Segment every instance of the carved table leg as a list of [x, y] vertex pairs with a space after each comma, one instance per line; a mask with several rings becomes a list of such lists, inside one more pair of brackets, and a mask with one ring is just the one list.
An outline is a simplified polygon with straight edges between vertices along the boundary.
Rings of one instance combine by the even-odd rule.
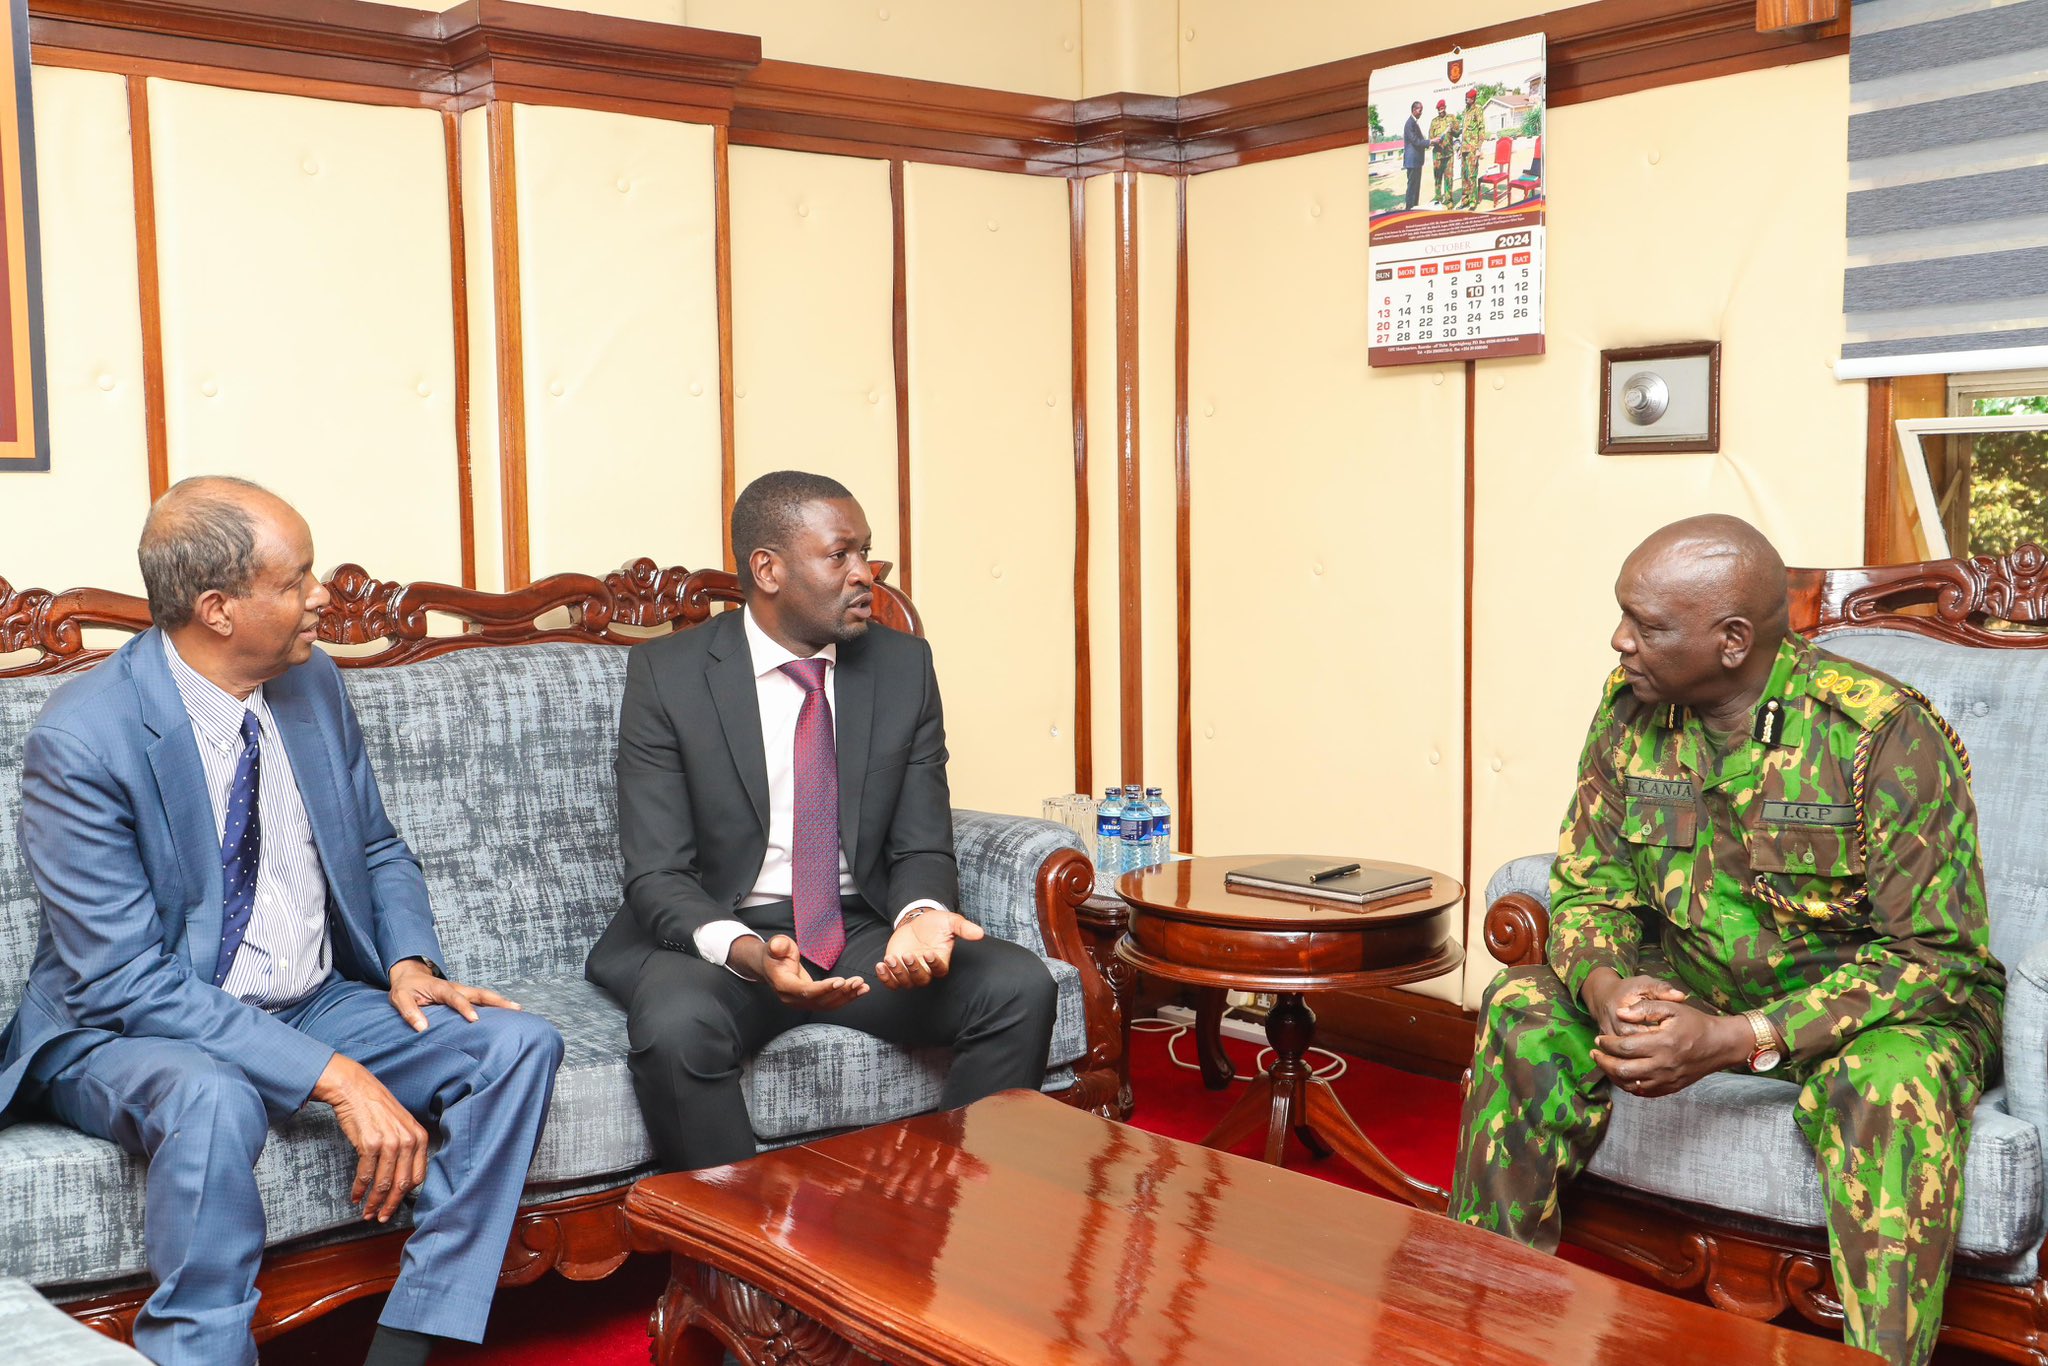
[[1198, 993], [1194, 1031], [1201, 1074], [1206, 1088], [1213, 1091], [1224, 1089], [1235, 1077], [1234, 1066], [1221, 1045], [1220, 1023], [1227, 1007], [1227, 992], [1219, 988], [1201, 988]]
[[875, 1362], [829, 1328], [755, 1286], [677, 1253], [671, 1260], [671, 1278], [649, 1321], [653, 1366], [718, 1366], [728, 1349], [743, 1366], [875, 1366]]
[[1386, 1157], [1358, 1127], [1327, 1084], [1315, 1077], [1305, 1058], [1314, 1036], [1314, 1016], [1298, 993], [1281, 993], [1266, 1020], [1267, 1037], [1276, 1058], [1269, 1069], [1254, 1081], [1203, 1143], [1212, 1148], [1231, 1149], [1265, 1123], [1265, 1160], [1279, 1166], [1286, 1133], [1291, 1127], [1317, 1157], [1339, 1156], [1395, 1197], [1421, 1208], [1441, 1211], [1448, 1206], [1447, 1192], [1411, 1179]]

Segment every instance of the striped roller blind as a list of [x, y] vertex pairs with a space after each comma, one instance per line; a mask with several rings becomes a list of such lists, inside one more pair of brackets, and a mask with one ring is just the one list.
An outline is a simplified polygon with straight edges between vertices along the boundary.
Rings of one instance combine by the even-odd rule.
[[1837, 372], [1841, 378], [1978, 371], [2048, 365], [2048, 0], [1857, 0], [1852, 16], [1844, 347]]

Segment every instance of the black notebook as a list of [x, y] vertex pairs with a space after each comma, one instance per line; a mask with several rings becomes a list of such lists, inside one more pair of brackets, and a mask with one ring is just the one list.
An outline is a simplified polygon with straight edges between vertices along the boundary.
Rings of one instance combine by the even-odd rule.
[[[1433, 879], [1410, 868], [1395, 868], [1369, 862], [1332, 856], [1307, 856], [1273, 860], [1225, 873], [1225, 886], [1254, 895], [1359, 906], [1427, 890]], [[1311, 880], [1311, 875], [1350, 865], [1357, 865], [1357, 871]]]

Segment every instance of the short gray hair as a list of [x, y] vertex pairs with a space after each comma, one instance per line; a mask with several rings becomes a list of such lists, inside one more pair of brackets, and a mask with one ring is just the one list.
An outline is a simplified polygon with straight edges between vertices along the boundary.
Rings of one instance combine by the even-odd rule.
[[226, 476], [199, 476], [180, 481], [153, 505], [144, 523], [137, 553], [152, 618], [159, 628], [174, 629], [190, 623], [198, 596], [214, 589], [233, 599], [248, 595], [254, 574], [257, 521], [231, 490], [268, 492], [252, 481]]

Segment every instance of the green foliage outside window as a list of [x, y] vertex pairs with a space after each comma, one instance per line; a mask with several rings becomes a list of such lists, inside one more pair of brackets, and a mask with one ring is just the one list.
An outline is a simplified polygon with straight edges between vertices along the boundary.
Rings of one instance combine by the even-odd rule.
[[[2048, 431], [1986, 434], [1974, 438], [1970, 467], [1969, 542], [1959, 553], [2000, 555], [2028, 542], [2048, 545]], [[1976, 416], [2048, 414], [2048, 394], [1975, 398], [1971, 409]]]

